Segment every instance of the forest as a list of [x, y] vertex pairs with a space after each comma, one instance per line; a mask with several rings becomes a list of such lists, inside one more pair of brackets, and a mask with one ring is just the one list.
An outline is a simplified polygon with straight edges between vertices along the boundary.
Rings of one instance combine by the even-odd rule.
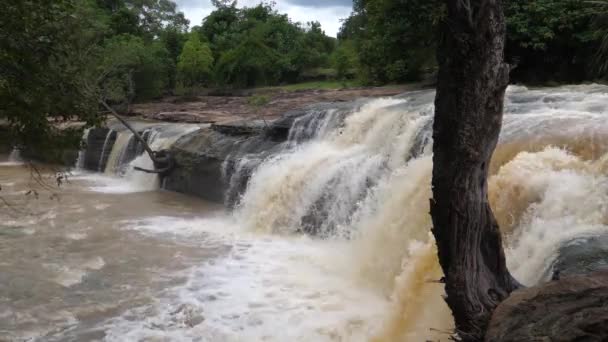
[[[566, 0], [512, 0], [505, 3], [507, 31], [506, 60], [514, 66], [511, 77], [512, 82], [537, 83], [557, 82], [568, 83], [606, 78], [608, 54], [608, 1]], [[354, 0], [354, 12], [344, 22], [338, 37], [340, 42], [350, 47], [357, 63], [357, 75], [368, 83], [404, 82], [417, 80], [436, 71], [435, 53], [438, 41], [438, 26], [445, 14], [444, 2], [437, 0], [424, 1], [420, 0]]]
[[[92, 125], [99, 119], [100, 100], [107, 102], [119, 111], [127, 111], [130, 103], [153, 100], [168, 95], [186, 95], [199, 93], [206, 89], [235, 89], [289, 84], [305, 81], [331, 80], [363, 85], [380, 85], [435, 80], [438, 68], [435, 53], [439, 39], [439, 24], [447, 13], [440, 0], [354, 0], [352, 15], [344, 19], [337, 38], [327, 36], [318, 22], [298, 23], [276, 10], [273, 2], [262, 2], [253, 7], [242, 7], [234, 0], [212, 0], [215, 10], [199, 23], [190, 23], [172, 0], [32, 0], [20, 1], [12, 0], [4, 5], [0, 34], [2, 49], [0, 56], [0, 117], [9, 123], [20, 144], [44, 146], [54, 134], [46, 118], [74, 118]], [[608, 2], [579, 0], [514, 0], [506, 3], [507, 29], [506, 60], [512, 66], [511, 81], [532, 84], [551, 84], [599, 81], [606, 78], [608, 67]], [[79, 140], [76, 134], [69, 144]]]

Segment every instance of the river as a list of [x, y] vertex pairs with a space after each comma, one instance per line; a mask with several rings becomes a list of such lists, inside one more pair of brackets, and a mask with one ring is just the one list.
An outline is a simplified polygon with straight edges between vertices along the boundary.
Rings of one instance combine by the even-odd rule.
[[[59, 188], [56, 184], [56, 170], [44, 165], [37, 166], [39, 174], [13, 156], [0, 164], [0, 194], [4, 203], [0, 210], [0, 341], [406, 341], [447, 340], [453, 324], [442, 296], [441, 274], [430, 229], [429, 204], [431, 170], [433, 91], [419, 91], [391, 98], [358, 101], [350, 107], [312, 111], [294, 121], [288, 140], [278, 150], [254, 162], [245, 188], [232, 208], [160, 189], [156, 176], [133, 171], [133, 166], [150, 166], [146, 155], [124, 162], [129, 136], [119, 132], [103, 173], [75, 168]], [[608, 233], [608, 154], [608, 86], [586, 85], [539, 89], [511, 86], [507, 92], [506, 115], [489, 182], [490, 200], [505, 237], [507, 261], [516, 278], [529, 286], [549, 279], [560, 247], [576, 239]], [[173, 124], [153, 145], [164, 148], [199, 127]], [[246, 164], [256, 156], [244, 154], [238, 158]], [[239, 178], [240, 167], [225, 177]]]

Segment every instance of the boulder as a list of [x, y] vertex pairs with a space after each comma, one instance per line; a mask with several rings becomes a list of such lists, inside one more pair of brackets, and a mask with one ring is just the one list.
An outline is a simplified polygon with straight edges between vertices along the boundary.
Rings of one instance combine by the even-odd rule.
[[600, 235], [577, 238], [565, 244], [559, 249], [557, 258], [553, 266], [553, 278], [557, 279], [564, 276], [573, 275], [589, 274], [604, 269], [608, 269], [608, 235]]
[[589, 275], [579, 275], [564, 277], [558, 280], [534, 287], [516, 291], [495, 309], [486, 336], [486, 341], [493, 342], [545, 341], [549, 342], [568, 341], [608, 341], [608, 271], [602, 271]]

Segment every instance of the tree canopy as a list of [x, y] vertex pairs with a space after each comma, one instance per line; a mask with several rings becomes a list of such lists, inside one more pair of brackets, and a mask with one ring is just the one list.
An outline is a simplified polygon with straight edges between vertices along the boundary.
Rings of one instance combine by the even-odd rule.
[[[18, 145], [44, 145], [58, 133], [49, 122], [56, 120], [80, 120], [92, 125], [98, 122], [99, 100], [104, 100], [120, 111], [128, 111], [130, 102], [150, 100], [190, 88], [196, 90], [207, 87], [235, 88], [276, 85], [320, 78], [356, 79], [367, 84], [397, 83], [431, 78], [436, 74], [437, 64], [434, 55], [437, 43], [438, 24], [447, 13], [441, 0], [354, 0], [352, 15], [344, 20], [337, 39], [327, 36], [318, 22], [298, 23], [276, 10], [273, 3], [263, 2], [251, 7], [238, 7], [235, 0], [213, 0], [215, 8], [200, 24], [189, 29], [189, 22], [171, 0], [9, 0], [4, 5], [0, 25], [0, 101], [0, 120], [9, 125]], [[577, 81], [597, 79], [608, 75], [608, 0], [512, 0], [505, 4], [507, 27], [506, 60], [515, 67], [511, 78], [517, 82]]]
[[166, 0], [9, 0], [3, 8], [0, 36], [1, 48], [0, 55], [0, 120], [9, 125], [17, 145], [43, 147], [51, 140], [57, 140], [59, 132], [52, 122], [58, 120], [80, 120], [91, 126], [99, 122], [99, 101], [103, 100], [120, 111], [128, 111], [130, 102], [150, 100], [173, 92], [176, 88], [225, 87], [240, 87], [278, 84], [300, 80], [305, 71], [316, 68], [330, 67], [336, 40], [325, 35], [318, 23], [301, 24], [292, 22], [286, 15], [278, 13], [271, 3], [261, 3], [251, 8], [236, 8], [236, 1], [212, 1], [216, 8], [201, 24], [189, 31], [189, 23], [174, 1]]
[[192, 34], [185, 43], [182, 51], [178, 58], [177, 69], [179, 81], [186, 87], [190, 87], [199, 84], [209, 83], [209, 78], [211, 74], [211, 70], [213, 65], [213, 58], [211, 50], [208, 45], [203, 43], [202, 44], [197, 34]]
[[97, 22], [89, 22], [86, 18], [89, 14], [88, 8], [81, 3], [70, 0], [47, 1], [39, 0], [11, 1], [4, 5], [0, 33], [0, 104], [0, 120], [7, 124], [13, 134], [13, 140], [17, 146], [33, 146], [42, 149], [53, 141], [53, 145], [61, 145], [66, 139], [73, 143], [74, 136], [60, 138], [58, 133], [49, 122], [56, 120], [64, 120], [76, 117], [90, 124], [96, 123], [96, 117], [93, 113], [97, 103], [86, 89], [86, 80], [83, 76], [89, 73], [87, 67], [91, 65], [89, 57], [93, 48], [88, 45], [89, 40], [97, 38], [95, 31], [104, 25]]
[[[607, 67], [605, 62], [600, 64], [604, 68], [596, 68], [598, 51], [608, 51], [608, 43], [606, 39], [607, 8], [605, 0], [594, 1], [580, 0], [513, 0], [505, 3], [507, 22], [507, 61], [516, 66], [511, 77], [517, 82], [544, 82], [548, 81], [577, 82], [604, 76]], [[381, 83], [417, 80], [435, 73], [436, 63], [433, 53], [436, 47], [438, 24], [445, 14], [444, 2], [433, 0], [355, 0], [353, 13], [343, 23], [339, 36], [340, 41], [353, 41], [360, 61], [360, 76], [368, 83]], [[606, 61], [606, 52], [599, 62]]]

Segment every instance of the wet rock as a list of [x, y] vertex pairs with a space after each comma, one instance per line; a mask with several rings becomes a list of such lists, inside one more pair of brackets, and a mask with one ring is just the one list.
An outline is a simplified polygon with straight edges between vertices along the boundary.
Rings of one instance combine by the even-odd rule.
[[578, 238], [571, 241], [560, 248], [558, 253], [558, 257], [553, 267], [553, 274], [552, 278], [556, 279], [564, 276], [573, 275], [589, 274], [604, 269], [608, 269], [608, 235], [600, 235], [598, 236], [593, 236]]
[[531, 288], [516, 291], [499, 306], [494, 313], [485, 340], [489, 342], [552, 341], [608, 341], [608, 271], [603, 271], [589, 275], [580, 275], [564, 277], [559, 280]]
[[[237, 163], [243, 160], [262, 160], [266, 156], [276, 152], [279, 147], [280, 143], [266, 138], [265, 134], [237, 134], [233, 130], [242, 129], [235, 126], [231, 128], [205, 128], [186, 135], [179, 139], [171, 148], [171, 152], [176, 162], [176, 167], [163, 181], [163, 188], [165, 189], [198, 196], [211, 201], [224, 203], [227, 191], [231, 188], [231, 184], [240, 188], [236, 192], [244, 190], [250, 172], [242, 172], [244, 179], [235, 180], [231, 177]], [[254, 168], [257, 163], [253, 163], [249, 166]], [[236, 198], [239, 196], [234, 194], [230, 197]], [[228, 131], [233, 134], [224, 134]]]

